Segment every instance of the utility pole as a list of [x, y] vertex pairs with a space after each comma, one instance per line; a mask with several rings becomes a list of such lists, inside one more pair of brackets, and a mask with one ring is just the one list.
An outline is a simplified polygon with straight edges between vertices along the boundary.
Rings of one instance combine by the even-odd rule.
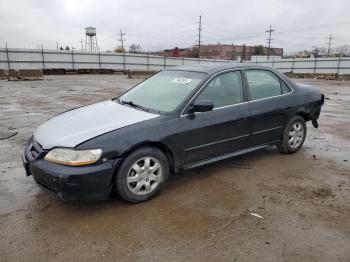
[[59, 50], [59, 44], [56, 40], [56, 49]]
[[231, 43], [232, 47], [232, 53], [231, 60], [234, 60], [234, 45], [235, 44]]
[[332, 34], [330, 34], [330, 35], [327, 39], [329, 40], [328, 45], [328, 53], [327, 51], [328, 56], [330, 56], [331, 48], [332, 41], [334, 38]]
[[201, 39], [202, 23], [202, 18], [200, 14], [199, 19], [198, 35], [198, 58], [200, 58], [200, 56], [201, 42], [202, 42]]
[[125, 36], [125, 32], [124, 34], [120, 28], [120, 31], [119, 36], [120, 36], [119, 40], [121, 43], [122, 50], [123, 56], [123, 69], [125, 72], [126, 68], [126, 62], [125, 53], [124, 46]]
[[[10, 63], [9, 52], [8, 47], [6, 42], [6, 53], [7, 61], [8, 71], [10, 71], [11, 69]], [[10, 73], [8, 72], [8, 79], [10, 79]]]
[[270, 53], [271, 42], [273, 39], [271, 38], [272, 32], [276, 31], [272, 29], [272, 25], [271, 24], [269, 30], [266, 30], [266, 33], [269, 33], [269, 38], [267, 39], [268, 43], [268, 59], [269, 61]]
[[120, 28], [120, 30], [119, 37], [120, 35], [119, 41], [121, 42], [122, 52], [124, 53], [125, 52], [124, 48], [125, 34], [125, 32], [124, 34]]
[[241, 58], [241, 62], [246, 60], [246, 46], [247, 45], [243, 44], [243, 57]]

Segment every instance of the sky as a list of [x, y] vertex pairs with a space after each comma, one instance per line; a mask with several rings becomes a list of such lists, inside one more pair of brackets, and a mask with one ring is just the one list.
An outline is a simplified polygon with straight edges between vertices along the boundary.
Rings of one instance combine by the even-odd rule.
[[78, 50], [82, 48], [81, 39], [85, 42], [84, 28], [88, 26], [96, 27], [98, 44], [101, 51], [111, 50], [120, 45], [118, 33], [122, 30], [125, 34], [125, 45], [138, 44], [146, 51], [154, 51], [168, 48], [193, 46], [198, 39], [198, 28], [199, 16], [202, 15], [202, 44], [229, 44], [266, 45], [267, 30], [271, 24], [274, 31], [272, 35], [272, 47], [282, 47], [286, 53], [306, 49], [310, 49], [314, 46], [327, 47], [329, 34], [333, 34], [332, 47], [350, 44], [350, 0], [303, 0], [246, 0], [242, 1], [230, 0], [203, 0], [199, 1], [183, 0], [174, 1], [160, 0], [29, 0], [0, 0], [0, 47], [4, 47], [7, 42], [9, 47], [26, 48], [37, 48], [42, 45], [46, 49], [56, 49], [56, 41], [61, 46], [73, 47]]

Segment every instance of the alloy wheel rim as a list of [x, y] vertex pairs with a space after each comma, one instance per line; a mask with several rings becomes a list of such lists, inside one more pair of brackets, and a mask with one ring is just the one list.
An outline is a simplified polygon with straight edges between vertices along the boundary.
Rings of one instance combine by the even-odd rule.
[[289, 132], [288, 142], [289, 142], [290, 147], [294, 149], [298, 147], [302, 143], [304, 136], [304, 128], [302, 124], [298, 122], [293, 124]]
[[154, 191], [159, 185], [163, 180], [163, 175], [161, 163], [156, 158], [152, 157], [143, 157], [134, 162], [134, 163], [131, 167], [128, 172], [127, 179], [127, 184], [128, 188], [133, 194], [138, 195], [146, 195]]

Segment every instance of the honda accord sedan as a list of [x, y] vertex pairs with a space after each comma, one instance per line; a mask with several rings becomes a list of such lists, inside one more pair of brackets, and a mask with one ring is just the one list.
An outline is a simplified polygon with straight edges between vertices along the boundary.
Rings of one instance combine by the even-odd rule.
[[284, 154], [296, 153], [303, 145], [307, 133], [306, 121], [311, 121], [315, 129], [325, 97], [317, 87], [300, 85], [293, 82], [283, 74], [271, 68], [253, 65], [228, 63], [224, 65], [208, 65], [202, 64], [185, 67], [178, 67], [161, 71], [133, 88], [117, 98], [68, 111], [52, 118], [38, 127], [26, 145], [22, 158], [27, 175], [32, 175], [38, 185], [52, 192], [65, 200], [89, 200], [106, 199], [114, 188], [125, 201], [136, 203], [152, 198], [163, 188], [170, 172], [178, 172], [274, 145]]

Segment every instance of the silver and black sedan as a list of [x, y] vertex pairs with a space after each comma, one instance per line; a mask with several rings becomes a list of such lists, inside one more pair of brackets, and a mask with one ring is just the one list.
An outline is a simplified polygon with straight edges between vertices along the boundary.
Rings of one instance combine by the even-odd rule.
[[325, 98], [316, 87], [299, 85], [293, 82], [284, 75], [271, 68], [244, 64], [202, 65], [179, 67], [162, 71], [141, 83], [117, 98], [68, 111], [52, 118], [38, 127], [26, 146], [22, 158], [28, 176], [32, 175], [35, 181], [44, 188], [56, 194], [64, 200], [77, 200], [106, 199], [114, 188], [124, 200], [134, 203], [144, 201], [156, 195], [166, 183], [169, 173], [196, 167], [216, 161], [275, 145], [282, 153], [289, 154], [297, 152], [302, 146], [306, 137], [306, 121], [311, 121], [314, 127], [318, 126], [317, 121]]

